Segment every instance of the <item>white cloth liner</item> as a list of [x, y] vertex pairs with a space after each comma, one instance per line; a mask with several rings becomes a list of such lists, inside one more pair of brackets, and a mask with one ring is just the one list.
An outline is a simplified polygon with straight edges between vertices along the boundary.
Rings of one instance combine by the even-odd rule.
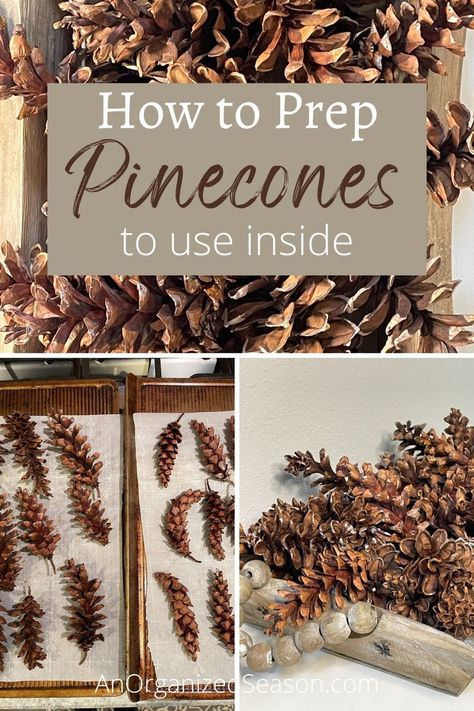
[[[140, 507], [147, 564], [146, 612], [148, 626], [149, 646], [155, 666], [158, 683], [162, 686], [177, 684], [187, 680], [188, 685], [220, 680], [228, 682], [234, 678], [234, 658], [212, 632], [208, 602], [208, 572], [221, 569], [233, 594], [234, 552], [231, 537], [226, 533], [223, 540], [225, 559], [219, 562], [207, 549], [205, 535], [205, 521], [201, 502], [193, 505], [188, 515], [191, 553], [201, 564], [178, 555], [170, 546], [164, 533], [163, 518], [171, 499], [188, 489], [204, 489], [208, 475], [201, 463], [194, 433], [189, 424], [190, 420], [195, 419], [215, 428], [225, 444], [225, 423], [233, 412], [186, 413], [181, 420], [183, 437], [168, 488], [164, 488], [157, 478], [154, 460], [157, 440], [162, 428], [182, 414], [178, 412], [161, 414], [139, 413], [134, 415]], [[175, 635], [167, 598], [153, 577], [153, 572], [170, 572], [187, 587], [199, 627], [200, 650], [196, 663], [191, 660]], [[232, 485], [212, 479], [210, 485], [223, 496], [235, 493]], [[235, 603], [232, 595], [233, 608]]]
[[[42, 622], [44, 635], [44, 648], [48, 655], [43, 668], [30, 671], [17, 656], [10, 634], [11, 630], [7, 627], [9, 653], [5, 657], [5, 670], [0, 675], [0, 681], [98, 681], [102, 675], [108, 680], [123, 678], [125, 674], [125, 639], [121, 519], [123, 481], [122, 450], [122, 431], [120, 415], [96, 415], [92, 416], [74, 416], [75, 422], [82, 425], [82, 432], [88, 436], [93, 451], [99, 451], [104, 465], [100, 477], [100, 492], [106, 516], [113, 525], [109, 543], [106, 547], [85, 538], [79, 528], [72, 524], [69, 498], [66, 494], [70, 473], [60, 462], [59, 450], [46, 444], [49, 434], [45, 416], [32, 418], [38, 423], [37, 431], [43, 438], [53, 497], [42, 501], [62, 537], [56, 549], [54, 560], [58, 573], [53, 575], [49, 564], [42, 559], [27, 553], [21, 555], [22, 569], [14, 592], [0, 592], [0, 603], [8, 609], [21, 600], [28, 587], [45, 612]], [[90, 576], [102, 580], [100, 592], [104, 597], [106, 619], [103, 631], [105, 642], [97, 641], [84, 663], [80, 665], [81, 652], [74, 642], [68, 641], [64, 619], [67, 602], [63, 589], [64, 579], [59, 570], [67, 558], [74, 558], [75, 562], [85, 564]], [[31, 484], [19, 481], [25, 470], [14, 462], [12, 453], [7, 455], [5, 464], [1, 467], [0, 490], [6, 492], [16, 512], [15, 492], [19, 485], [32, 491]]]

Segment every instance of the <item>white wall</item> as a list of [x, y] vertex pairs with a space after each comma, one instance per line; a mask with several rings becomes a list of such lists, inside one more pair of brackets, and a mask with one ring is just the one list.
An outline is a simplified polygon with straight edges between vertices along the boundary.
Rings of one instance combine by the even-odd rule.
[[[240, 518], [245, 527], [249, 525], [279, 497], [287, 500], [294, 496], [306, 498], [310, 490], [307, 484], [299, 484], [283, 472], [283, 456], [297, 449], [311, 449], [315, 453], [325, 446], [334, 464], [343, 454], [357, 462], [374, 461], [379, 453], [390, 447], [390, 436], [395, 420], [425, 422], [439, 429], [443, 427], [443, 419], [451, 407], [457, 407], [474, 420], [474, 359], [448, 356], [444, 358], [403, 357], [333, 358], [327, 357], [310, 359], [245, 359], [241, 361], [241, 455]], [[399, 711], [403, 708], [409, 711], [426, 706], [431, 711], [466, 711], [474, 706], [474, 682], [458, 700], [360, 665], [322, 653], [316, 655], [305, 655], [303, 663], [285, 673], [278, 669], [265, 677], [269, 680], [295, 676], [305, 681], [318, 677], [325, 690], [312, 696], [259, 693], [249, 695], [241, 693], [242, 711], [287, 711], [288, 704], [298, 704], [303, 709], [315, 707], [322, 711], [362, 708], [366, 711]], [[335, 680], [350, 678], [356, 686], [361, 679], [375, 679], [378, 692], [336, 693], [329, 686]], [[249, 629], [255, 641], [263, 639], [258, 634]]]

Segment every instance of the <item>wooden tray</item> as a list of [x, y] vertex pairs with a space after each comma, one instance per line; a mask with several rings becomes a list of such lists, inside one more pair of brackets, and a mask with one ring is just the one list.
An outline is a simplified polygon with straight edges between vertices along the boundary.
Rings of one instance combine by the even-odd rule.
[[[113, 380], [104, 380], [64, 381], [34, 381], [0, 382], [0, 415], [4, 415], [16, 409], [25, 409], [32, 415], [47, 415], [52, 410], [60, 409], [71, 415], [119, 414], [118, 386]], [[93, 695], [99, 697], [119, 695], [122, 691], [120, 682], [107, 685], [114, 690], [108, 692], [102, 688], [95, 692], [98, 682], [52, 681], [28, 681], [26, 682], [0, 682], [0, 698], [55, 697], [77, 697]]]
[[[185, 380], [143, 378], [129, 375], [127, 381], [125, 430], [126, 484], [127, 499], [126, 508], [127, 529], [125, 535], [127, 541], [126, 552], [127, 570], [137, 570], [137, 576], [128, 576], [127, 588], [128, 610], [127, 624], [128, 652], [127, 666], [129, 675], [137, 674], [141, 680], [157, 678], [148, 643], [148, 630], [146, 616], [146, 561], [140, 512], [137, 471], [135, 455], [135, 441], [133, 415], [140, 412], [157, 413], [164, 412], [225, 411], [234, 409], [234, 382], [229, 379], [216, 380], [211, 378], [204, 378]], [[165, 699], [190, 699], [195, 700], [234, 699], [233, 684], [221, 693], [186, 688], [179, 694], [170, 692]], [[129, 696], [135, 702], [153, 699], [153, 691], [145, 689]]]

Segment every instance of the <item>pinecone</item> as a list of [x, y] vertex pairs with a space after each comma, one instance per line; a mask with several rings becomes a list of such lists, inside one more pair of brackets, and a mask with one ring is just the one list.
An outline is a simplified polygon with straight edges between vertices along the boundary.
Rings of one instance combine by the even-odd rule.
[[268, 511], [263, 513], [260, 519], [249, 528], [245, 538], [246, 544], [252, 551], [255, 556], [262, 557], [266, 563], [279, 572], [279, 578], [282, 574], [298, 575], [302, 568], [311, 568], [315, 561], [315, 554], [319, 548], [318, 535], [318, 529], [323, 513], [327, 507], [327, 500], [322, 496], [308, 498], [306, 502], [298, 501], [294, 498], [290, 504], [279, 500]]
[[6, 20], [0, 16], [0, 100], [9, 98], [13, 96], [22, 96], [23, 104], [19, 117], [21, 119], [35, 115], [45, 109], [47, 105], [47, 85], [56, 82], [55, 77], [48, 72], [42, 53], [37, 47], [31, 48], [27, 42], [25, 30], [22, 25], [16, 25], [10, 40], [8, 38]]
[[67, 490], [67, 492], [71, 500], [74, 514], [74, 520], [84, 532], [86, 536], [90, 539], [98, 542], [104, 546], [108, 544], [112, 527], [109, 521], [104, 515], [105, 512], [101, 500], [93, 500], [91, 492], [81, 486], [73, 481]]
[[21, 569], [19, 553], [17, 549], [18, 539], [18, 534], [14, 522], [13, 513], [8, 500], [6, 494], [0, 493], [0, 590], [5, 591], [14, 591], [16, 580]]
[[386, 10], [377, 9], [369, 31], [361, 40], [359, 59], [362, 66], [375, 67], [380, 73], [380, 80], [387, 83], [405, 81], [419, 82], [426, 80], [430, 71], [442, 75], [446, 74], [445, 66], [432, 50], [433, 47], [443, 47], [456, 54], [464, 56], [463, 46], [456, 43], [452, 31], [457, 28], [448, 1], [442, 0], [437, 3], [430, 0], [420, 0], [420, 3], [397, 2], [388, 6]]
[[385, 580], [383, 587], [389, 599], [386, 603], [386, 608], [395, 613], [419, 622], [428, 622], [428, 617], [430, 606], [429, 598], [418, 595], [416, 584], [409, 580], [404, 572], [398, 570], [385, 572]]
[[206, 471], [219, 480], [226, 480], [230, 478], [230, 473], [227, 455], [224, 451], [224, 446], [221, 442], [220, 438], [213, 427], [208, 427], [203, 423], [196, 420], [191, 420], [190, 425], [200, 442], [200, 448]]
[[38, 603], [31, 594], [31, 590], [28, 588], [28, 594], [21, 602], [16, 604], [9, 613], [11, 617], [18, 618], [9, 625], [16, 630], [12, 635], [12, 640], [19, 648], [18, 657], [23, 659], [24, 663], [30, 671], [37, 667], [43, 668], [42, 662], [46, 659], [47, 655], [42, 646], [43, 640], [41, 623], [40, 620], [45, 614]]
[[250, 3], [239, 1], [236, 15], [241, 21], [248, 23], [254, 21], [257, 8], [261, 7], [261, 31], [250, 54], [256, 57], [255, 68], [258, 72], [272, 72], [272, 81], [310, 82], [314, 83], [355, 82], [374, 81], [380, 72], [372, 68], [365, 69], [357, 66], [351, 46], [355, 24], [351, 27], [337, 7], [317, 8], [313, 2], [302, 0], [292, 3], [287, 0], [277, 0], [276, 2]]
[[213, 631], [222, 642], [231, 654], [234, 654], [235, 648], [235, 624], [228, 583], [224, 577], [222, 571], [218, 570], [210, 574], [209, 595], [209, 605], [211, 617], [213, 621]]
[[81, 435], [81, 425], [75, 424], [74, 418], [66, 417], [61, 413], [52, 413], [48, 420], [48, 425], [54, 434], [50, 440], [50, 444], [62, 450], [61, 461], [72, 473], [75, 484], [93, 489], [99, 489], [99, 479], [103, 464], [100, 460], [100, 453], [91, 453], [91, 446], [86, 435]]
[[178, 447], [182, 440], [182, 435], [180, 421], [184, 413], [175, 420], [167, 424], [163, 429], [158, 439], [156, 460], [158, 476], [162, 485], [166, 488], [168, 486], [175, 463], [178, 451]]
[[165, 531], [171, 546], [179, 554], [189, 558], [195, 562], [199, 562], [191, 555], [190, 548], [190, 542], [187, 530], [188, 516], [188, 512], [192, 505], [200, 501], [205, 496], [204, 491], [188, 489], [177, 497], [173, 498], [170, 503], [165, 519]]
[[33, 483], [33, 493], [43, 498], [48, 498], [52, 496], [50, 482], [46, 476], [48, 469], [45, 465], [44, 450], [41, 446], [42, 442], [41, 438], [36, 431], [36, 424], [27, 413], [15, 412], [5, 417], [5, 423], [1, 425], [5, 432], [6, 439], [12, 442], [15, 453], [15, 461], [27, 470], [21, 480]]
[[449, 559], [443, 563], [440, 575], [440, 591], [437, 604], [434, 609], [436, 622], [441, 629], [460, 638], [468, 638], [474, 636], [474, 557], [472, 549], [472, 544], [468, 544], [461, 541], [451, 541], [452, 550]]
[[227, 521], [227, 508], [226, 503], [217, 491], [212, 490], [207, 481], [206, 488], [206, 492], [204, 498], [204, 511], [207, 523], [207, 540], [209, 549], [212, 555], [222, 561], [225, 557], [225, 552], [222, 543], [223, 534]]
[[5, 258], [0, 268], [0, 308], [5, 318], [5, 343], [27, 344], [32, 339], [39, 339], [47, 352], [182, 352], [186, 351], [229, 352], [362, 352], [367, 349], [367, 338], [373, 334], [385, 335], [381, 350], [389, 352], [400, 351], [414, 335], [418, 335], [421, 352], [451, 352], [472, 342], [472, 317], [432, 314], [432, 305], [451, 296], [458, 282], [438, 284], [430, 279], [439, 267], [441, 258], [429, 258], [426, 274], [420, 277], [353, 277], [339, 276], [181, 277], [51, 277], [47, 276], [47, 255], [38, 247], [33, 249], [28, 263], [7, 242], [2, 247]]
[[457, 200], [462, 189], [469, 188], [474, 191], [474, 120], [468, 108], [459, 102], [454, 101], [448, 103], [446, 108], [447, 126], [445, 126], [435, 112], [429, 111], [427, 117], [427, 164], [428, 186], [431, 195], [435, 202], [442, 206], [453, 205]]
[[189, 591], [177, 578], [168, 573], [156, 572], [154, 576], [158, 584], [160, 585], [167, 596], [174, 622], [174, 627], [176, 635], [187, 652], [193, 661], [197, 660], [199, 649], [199, 628], [194, 614], [192, 602], [189, 597]]
[[19, 511], [19, 523], [24, 532], [21, 536], [21, 540], [26, 543], [24, 550], [33, 555], [41, 557], [50, 562], [54, 573], [56, 572], [53, 557], [56, 547], [61, 538], [60, 534], [55, 532], [55, 526], [52, 520], [48, 518], [46, 509], [40, 501], [34, 495], [30, 495], [26, 489], [18, 488], [16, 495]]
[[4, 673], [4, 655], [8, 653], [7, 640], [5, 629], [6, 625], [8, 624], [5, 615], [8, 615], [8, 611], [0, 604], [0, 672]]
[[84, 564], [76, 564], [74, 559], [70, 559], [61, 567], [66, 583], [66, 593], [70, 602], [68, 609], [69, 614], [67, 622], [70, 632], [67, 638], [70, 641], [74, 641], [83, 654], [79, 664], [83, 664], [89, 652], [97, 641], [104, 641], [104, 636], [100, 631], [105, 625], [106, 615], [99, 611], [104, 610], [103, 595], [97, 594], [102, 583], [97, 579], [90, 579]]
[[74, 514], [74, 520], [82, 529], [88, 538], [96, 541], [105, 546], [109, 543], [109, 538], [112, 528], [110, 522], [104, 515], [105, 511], [101, 499], [93, 500], [93, 493], [99, 493], [99, 480], [103, 465], [98, 453], [91, 453], [91, 446], [86, 435], [80, 435], [81, 426], [74, 423], [74, 419], [65, 416], [60, 412], [50, 416], [47, 423], [53, 433], [49, 443], [62, 450], [61, 461], [70, 471], [72, 475], [67, 492], [71, 500]]

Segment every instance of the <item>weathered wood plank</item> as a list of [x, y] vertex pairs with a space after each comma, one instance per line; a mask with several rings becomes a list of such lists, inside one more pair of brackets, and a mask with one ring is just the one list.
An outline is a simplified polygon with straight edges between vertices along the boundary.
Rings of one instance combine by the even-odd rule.
[[[47, 222], [40, 209], [47, 198], [47, 159], [46, 114], [21, 121], [17, 120], [22, 101], [18, 98], [0, 102], [0, 239], [9, 241], [26, 255], [35, 243], [46, 244]], [[53, 31], [52, 23], [62, 15], [55, 0], [0, 0], [0, 15], [6, 18], [10, 33], [15, 24], [24, 24], [30, 45], [37, 45], [44, 54], [48, 68], [53, 71], [68, 50], [69, 40], [66, 33]], [[27, 346], [14, 350], [33, 352], [42, 350], [35, 341]], [[11, 351], [11, 346], [4, 346], [3, 337], [0, 341], [0, 350], [4, 352]]]
[[[428, 109], [434, 110], [441, 118], [445, 119], [445, 107], [449, 101], [458, 100], [460, 96], [461, 79], [463, 64], [463, 58], [442, 49], [435, 53], [442, 59], [447, 69], [447, 76], [430, 75], [427, 86], [427, 103]], [[442, 262], [437, 278], [441, 281], [448, 281], [452, 279], [452, 207], [440, 208], [428, 195], [427, 218], [427, 237], [429, 242], [433, 242], [435, 246], [435, 253], [441, 256]], [[444, 301], [434, 307], [437, 312], [452, 313], [452, 301]], [[456, 39], [458, 43], [465, 44], [465, 30], [456, 33]]]
[[[474, 649], [465, 643], [435, 629], [379, 608], [379, 619], [377, 627], [370, 635], [362, 636], [353, 634], [350, 638], [337, 645], [324, 644], [324, 649], [333, 654], [350, 659], [456, 696], [460, 694], [474, 678]], [[284, 588], [284, 581], [273, 579], [263, 588], [254, 591], [250, 599], [243, 607], [246, 623], [264, 629], [269, 625], [263, 617], [268, 610], [268, 603], [278, 600], [278, 591]], [[349, 602], [345, 611], [352, 607]]]
[[[47, 181], [47, 148], [45, 132], [46, 116], [34, 117], [24, 121], [17, 121], [22, 99], [12, 99], [0, 103], [0, 197], [2, 205], [0, 212], [0, 233], [2, 240], [6, 238], [27, 253], [36, 242], [46, 243], [46, 220], [40, 209], [46, 199]], [[23, 24], [26, 28], [29, 44], [39, 46], [45, 56], [48, 67], [53, 70], [67, 50], [68, 39], [65, 33], [53, 32], [52, 23], [61, 13], [55, 0], [0, 0], [0, 15], [6, 18], [10, 32], [15, 24]]]

